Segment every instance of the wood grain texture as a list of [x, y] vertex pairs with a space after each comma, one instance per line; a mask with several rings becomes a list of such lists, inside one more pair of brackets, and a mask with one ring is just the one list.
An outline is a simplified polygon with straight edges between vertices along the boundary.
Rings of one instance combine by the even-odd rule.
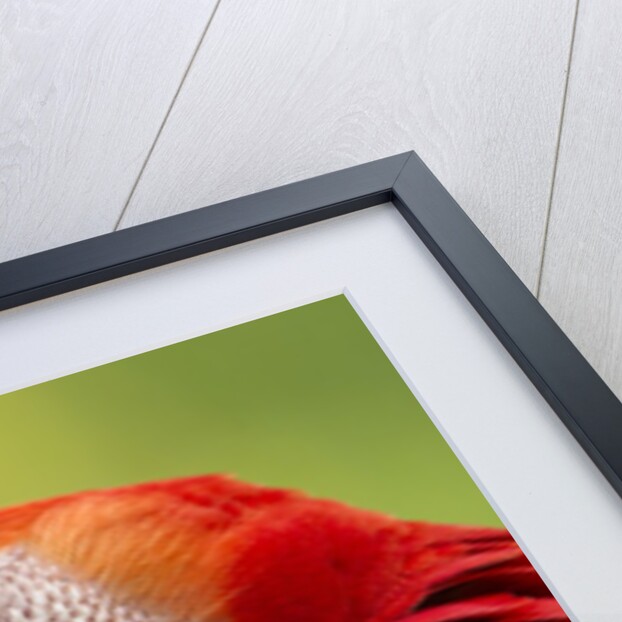
[[6, 0], [0, 3], [0, 261], [113, 230], [214, 7], [214, 0], [185, 0], [180, 4], [163, 0], [129, 0], [122, 2], [90, 0]]
[[533, 288], [537, 279], [574, 11], [574, 0], [535, 1], [357, 0], [331, 1], [223, 0], [121, 223], [124, 227], [414, 148], [515, 269], [528, 286]]
[[543, 304], [618, 396], [622, 399], [622, 125], [619, 118], [622, 104], [622, 4], [614, 0], [602, 0], [598, 2], [580, 2], [572, 62], [548, 236], [545, 252], [540, 296]]

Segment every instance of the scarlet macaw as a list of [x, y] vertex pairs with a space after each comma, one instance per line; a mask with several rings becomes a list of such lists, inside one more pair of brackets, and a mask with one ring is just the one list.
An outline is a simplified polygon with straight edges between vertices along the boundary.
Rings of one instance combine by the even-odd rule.
[[0, 622], [346, 622], [556, 622], [568, 619], [506, 530], [443, 525], [399, 520], [332, 501], [311, 498], [299, 492], [256, 486], [218, 475], [144, 484], [112, 490], [87, 492], [0, 510]]

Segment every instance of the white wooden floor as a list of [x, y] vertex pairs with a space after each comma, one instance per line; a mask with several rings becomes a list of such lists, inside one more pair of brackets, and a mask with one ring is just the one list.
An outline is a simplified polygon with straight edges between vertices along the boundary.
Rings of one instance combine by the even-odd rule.
[[622, 386], [622, 126], [622, 4], [617, 0], [309, 0], [183, 0], [127, 0], [121, 2], [89, 0], [6, 0], [0, 4], [0, 261], [409, 149], [416, 150], [621, 398]]

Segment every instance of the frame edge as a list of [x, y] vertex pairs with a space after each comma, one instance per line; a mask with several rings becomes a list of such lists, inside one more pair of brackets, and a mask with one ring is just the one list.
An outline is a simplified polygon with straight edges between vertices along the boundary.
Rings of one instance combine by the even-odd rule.
[[460, 290], [616, 491], [622, 498], [622, 404], [611, 390], [486, 238], [417, 155], [413, 152], [396, 180], [393, 189], [393, 203]]
[[0, 311], [110, 280], [198, 255], [390, 201], [394, 183], [412, 152], [400, 154], [179, 214], [12, 260], [0, 264]]

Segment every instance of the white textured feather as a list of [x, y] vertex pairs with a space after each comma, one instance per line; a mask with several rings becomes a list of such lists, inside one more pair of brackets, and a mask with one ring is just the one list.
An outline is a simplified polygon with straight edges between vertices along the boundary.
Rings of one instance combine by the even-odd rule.
[[171, 618], [155, 615], [121, 602], [109, 596], [96, 584], [78, 581], [60, 568], [18, 547], [13, 547], [0, 551], [0, 622], [174, 622]]

